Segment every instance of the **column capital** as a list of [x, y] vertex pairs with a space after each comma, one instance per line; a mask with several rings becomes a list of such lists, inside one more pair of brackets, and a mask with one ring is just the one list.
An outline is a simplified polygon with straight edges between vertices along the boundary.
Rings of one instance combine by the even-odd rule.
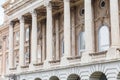
[[6, 36], [3, 36], [3, 41], [7, 40], [6, 39]]
[[18, 19], [20, 22], [20, 23], [24, 23], [24, 17], [23, 16], [19, 16]]
[[34, 10], [30, 10], [31, 15], [33, 16], [37, 16], [37, 11], [33, 9]]
[[64, 0], [64, 2], [70, 2], [70, 0]]
[[44, 6], [48, 6], [50, 4], [50, 0], [44, 0]]
[[9, 22], [10, 27], [13, 27], [15, 23], [16, 22], [10, 21]]
[[45, 0], [44, 2], [44, 6], [48, 9], [52, 9], [52, 2], [51, 4], [50, 0]]

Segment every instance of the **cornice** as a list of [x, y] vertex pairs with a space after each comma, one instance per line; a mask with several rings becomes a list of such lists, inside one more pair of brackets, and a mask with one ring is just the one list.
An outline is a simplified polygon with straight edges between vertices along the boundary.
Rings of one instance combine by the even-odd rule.
[[39, 0], [22, 0], [24, 1], [19, 0], [19, 1], [12, 4], [12, 6], [9, 2], [9, 6], [5, 9], [5, 13], [9, 16], [22, 9], [29, 5], [30, 5], [35, 2]]
[[5, 9], [7, 9], [8, 5], [9, 7], [10, 1], [11, 0], [8, 0], [2, 4], [2, 7]]

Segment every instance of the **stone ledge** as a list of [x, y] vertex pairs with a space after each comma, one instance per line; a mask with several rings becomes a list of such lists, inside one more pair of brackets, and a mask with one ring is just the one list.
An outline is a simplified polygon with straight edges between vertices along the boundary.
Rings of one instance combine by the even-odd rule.
[[13, 68], [9, 68], [9, 70], [17, 70], [17, 68], [15, 67]]
[[21, 68], [29, 68], [29, 65], [23, 65], [25, 66], [21, 66]]
[[49, 63], [57, 63], [61, 61], [59, 60], [51, 60], [53, 61], [49, 61]]
[[107, 51], [97, 52], [92, 53], [88, 54], [91, 56], [95, 56], [104, 55], [109, 51], [105, 50]]
[[74, 56], [66, 58], [69, 60], [80, 59], [81, 59], [81, 56], [75, 56], [73, 57]]
[[39, 63], [36, 63], [32, 65], [37, 66], [43, 65], [43, 62]]

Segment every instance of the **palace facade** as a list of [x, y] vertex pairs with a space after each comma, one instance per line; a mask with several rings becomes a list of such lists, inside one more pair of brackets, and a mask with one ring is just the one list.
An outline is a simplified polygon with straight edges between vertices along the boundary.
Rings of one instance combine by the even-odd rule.
[[3, 24], [0, 28], [0, 80], [120, 80], [120, 0], [8, 0], [1, 6], [4, 8], [5, 20]]

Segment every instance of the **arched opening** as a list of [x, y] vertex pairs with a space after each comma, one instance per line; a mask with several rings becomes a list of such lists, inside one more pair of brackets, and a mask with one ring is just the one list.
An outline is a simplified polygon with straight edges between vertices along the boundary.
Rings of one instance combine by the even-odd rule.
[[55, 76], [53, 76], [48, 80], [59, 80], [59, 78]]
[[68, 76], [67, 80], [81, 80], [79, 76], [76, 74], [72, 74]]
[[120, 80], [120, 72], [117, 77], [117, 80]]
[[102, 26], [99, 30], [98, 35], [98, 39], [99, 51], [103, 51], [108, 50], [108, 49], [110, 45], [109, 31], [109, 28], [106, 26]]
[[100, 72], [95, 72], [90, 76], [90, 80], [107, 80], [106, 75], [104, 73]]
[[41, 80], [43, 79], [37, 78], [34, 80]]

